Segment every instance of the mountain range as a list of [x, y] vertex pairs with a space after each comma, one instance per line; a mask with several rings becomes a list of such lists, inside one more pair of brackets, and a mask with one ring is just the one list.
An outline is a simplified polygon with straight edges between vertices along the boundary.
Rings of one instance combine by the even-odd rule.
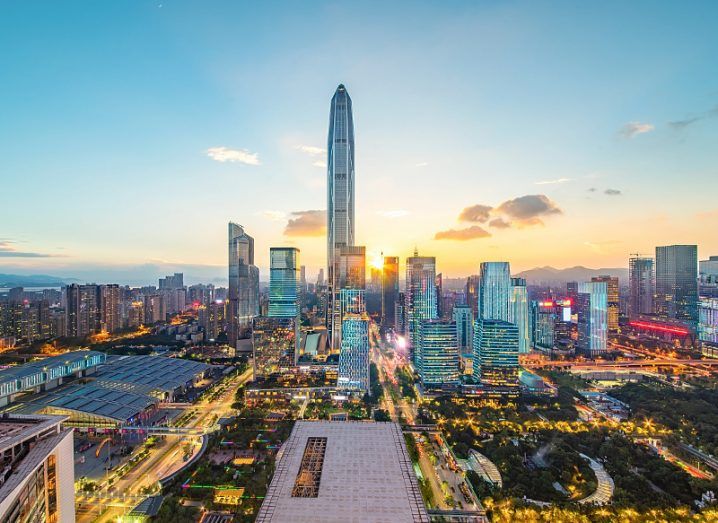
[[562, 284], [571, 281], [589, 281], [592, 277], [606, 275], [619, 278], [619, 284], [623, 284], [628, 282], [628, 268], [605, 268], [593, 269], [582, 266], [576, 266], [563, 269], [559, 269], [549, 266], [545, 266], [527, 270], [515, 275], [526, 279], [528, 284], [541, 285], [549, 285]]

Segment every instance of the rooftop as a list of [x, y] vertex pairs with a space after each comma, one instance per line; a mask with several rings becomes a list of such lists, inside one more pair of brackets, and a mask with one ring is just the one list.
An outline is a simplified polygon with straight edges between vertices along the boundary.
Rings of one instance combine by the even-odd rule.
[[98, 376], [98, 381], [127, 383], [146, 386], [153, 390], [157, 390], [169, 393], [193, 380], [198, 375], [211, 368], [211, 365], [195, 361], [159, 356], [127, 356], [108, 360], [108, 364], [102, 368]]
[[361, 515], [361, 522], [428, 522], [429, 518], [425, 509], [400, 427], [394, 423], [307, 421], [297, 421], [289, 438], [279, 451], [275, 473], [256, 521], [262, 523], [271, 521], [292, 523], [311, 522], [323, 523], [346, 521], [348, 515]]

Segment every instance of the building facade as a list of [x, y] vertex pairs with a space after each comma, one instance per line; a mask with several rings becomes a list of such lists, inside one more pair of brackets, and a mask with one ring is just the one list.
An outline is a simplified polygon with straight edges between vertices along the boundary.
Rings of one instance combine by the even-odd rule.
[[634, 256], [629, 259], [629, 293], [628, 312], [630, 318], [635, 318], [641, 315], [651, 315], [654, 311], [655, 278], [654, 265], [654, 259], [646, 257]]
[[694, 334], [697, 330], [698, 318], [698, 270], [697, 245], [656, 246], [656, 287], [655, 312], [663, 319], [682, 321]]
[[474, 322], [474, 334], [473, 377], [484, 385], [506, 387], [518, 387], [519, 363], [518, 359], [519, 351], [518, 329], [515, 324], [503, 320], [479, 319]]
[[578, 320], [578, 333], [577, 348], [588, 356], [595, 357], [605, 353], [607, 349], [608, 317], [608, 297], [607, 282], [580, 282], [578, 286], [577, 306]]
[[352, 101], [344, 85], [339, 85], [331, 101], [327, 150], [327, 273], [329, 298], [327, 320], [330, 339], [334, 348], [339, 348], [339, 338], [332, 333], [341, 327], [337, 323], [335, 302], [339, 296], [340, 285], [338, 265], [341, 247], [353, 247], [355, 242], [355, 196], [354, 135]]
[[254, 380], [260, 380], [288, 369], [296, 365], [298, 340], [297, 341], [298, 327], [296, 317], [269, 317], [259, 316], [253, 319], [252, 340], [254, 375]]
[[601, 275], [591, 279], [592, 282], [605, 282], [607, 290], [607, 327], [609, 332], [616, 333], [619, 329], [619, 315], [620, 311], [619, 292], [619, 281], [617, 277], [613, 277], [606, 275]]
[[453, 309], [452, 314], [452, 318], [456, 325], [457, 335], [457, 343], [460, 353], [464, 354], [472, 352], [473, 326], [473, 309], [468, 305], [456, 305]]
[[521, 278], [511, 278], [511, 294], [509, 312], [509, 321], [517, 326], [519, 335], [519, 354], [526, 354], [530, 352], [531, 346], [529, 309], [528, 293], [525, 279]]
[[298, 318], [300, 313], [300, 292], [299, 249], [292, 247], [272, 247], [270, 251], [270, 275], [268, 317], [283, 317]]
[[395, 312], [395, 308], [399, 295], [399, 257], [384, 257], [382, 269], [381, 288], [381, 325], [384, 330], [394, 330], [396, 326]]
[[510, 272], [510, 267], [508, 262], [482, 262], [480, 269], [479, 295], [478, 299], [479, 319], [493, 319], [497, 320], [510, 321], [510, 304], [512, 293], [512, 288]]
[[422, 320], [438, 318], [437, 293], [435, 282], [436, 274], [436, 257], [420, 257], [415, 250], [414, 256], [407, 258], [406, 268], [405, 310], [406, 318], [407, 339], [410, 348], [413, 353], [413, 360], [417, 370], [420, 366], [420, 353], [417, 349], [418, 345], [419, 329]]
[[259, 270], [254, 264], [254, 238], [248, 235], [242, 226], [230, 221], [228, 228], [228, 252], [229, 286], [227, 300], [228, 343], [235, 348], [238, 340], [249, 337], [252, 324], [252, 318], [259, 314]]
[[339, 365], [337, 387], [344, 389], [369, 392], [369, 368], [370, 364], [369, 349], [369, 318], [366, 313], [365, 298], [365, 291], [361, 289], [341, 289], [339, 298], [342, 321], [341, 326], [341, 347], [339, 357]]
[[442, 319], [429, 319], [421, 321], [419, 329], [419, 351], [421, 355], [421, 365], [419, 369], [419, 375], [424, 386], [428, 388], [440, 387], [448, 385], [456, 385], [459, 381], [459, 354], [456, 322]]

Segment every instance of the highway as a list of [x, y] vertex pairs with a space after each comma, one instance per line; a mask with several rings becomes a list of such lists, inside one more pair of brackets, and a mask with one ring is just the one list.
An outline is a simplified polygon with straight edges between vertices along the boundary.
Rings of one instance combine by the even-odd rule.
[[[150, 451], [150, 456], [143, 461], [108, 488], [107, 480], [102, 482], [98, 493], [76, 496], [77, 521], [81, 523], [95, 521], [99, 523], [114, 521], [120, 516], [138, 504], [136, 496], [140, 494], [141, 489], [155, 485], [158, 480], [169, 475], [183, 466], [185, 462], [183, 448], [189, 441], [192, 446], [192, 455], [199, 450], [200, 436], [188, 436], [180, 437], [168, 436]], [[237, 388], [251, 379], [253, 370], [249, 369], [242, 374], [231, 378], [226, 384], [222, 393], [212, 401], [203, 400], [194, 405], [197, 411], [183, 427], [189, 429], [201, 429], [200, 433], [213, 428], [217, 420], [231, 412]]]

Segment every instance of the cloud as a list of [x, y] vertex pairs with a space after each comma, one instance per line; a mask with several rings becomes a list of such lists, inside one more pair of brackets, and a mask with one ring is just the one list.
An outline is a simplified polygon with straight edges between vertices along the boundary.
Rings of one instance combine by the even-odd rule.
[[310, 156], [314, 156], [323, 155], [327, 153], [326, 149], [320, 147], [308, 145], [298, 145], [294, 148]]
[[285, 212], [281, 211], [270, 210], [266, 210], [261, 212], [262, 216], [272, 221], [283, 221], [287, 216]]
[[599, 254], [605, 254], [607, 250], [605, 247], [608, 247], [622, 243], [620, 240], [605, 240], [603, 241], [599, 241], [593, 242], [589, 241], [585, 241], [584, 245], [588, 246], [590, 249]]
[[482, 238], [489, 237], [492, 235], [480, 226], [475, 225], [464, 229], [457, 230], [453, 229], [437, 232], [434, 238], [436, 240], [448, 240], [465, 241]]
[[492, 210], [492, 206], [477, 204], [463, 209], [458, 217], [460, 221], [485, 223], [490, 218], [490, 214]]
[[656, 127], [652, 124], [648, 123], [644, 123], [633, 121], [625, 124], [620, 128], [619, 133], [622, 137], [629, 139], [634, 138], [635, 136], [653, 131]]
[[535, 182], [535, 185], [544, 185], [561, 184], [566, 183], [572, 181], [572, 179], [570, 178], [558, 178], [558, 179]]
[[538, 218], [563, 213], [557, 204], [544, 195], [526, 195], [520, 197], [505, 201], [496, 208], [493, 212], [504, 214], [512, 220], [518, 222], [517, 225], [538, 225], [543, 223]]
[[604, 191], [604, 194], [611, 196], [615, 196], [620, 195], [623, 193], [621, 191], [617, 189], [613, 189], [609, 188]]
[[378, 211], [377, 214], [383, 217], [388, 218], [397, 218], [404, 217], [410, 214], [410, 211], [402, 209], [396, 210], [390, 210]]
[[47, 253], [29, 252], [17, 251], [14, 245], [17, 242], [7, 239], [2, 239], [0, 242], [0, 258], [6, 258], [10, 257], [15, 258], [38, 258], [61, 257], [60, 255], [46, 254]]
[[322, 160], [317, 160], [313, 162], [312, 165], [316, 167], [325, 168], [327, 167], [327, 165], [326, 161]]
[[290, 218], [285, 227], [284, 236], [307, 237], [312, 237], [321, 236], [326, 234], [326, 210], [309, 210], [307, 211], [297, 211], [291, 213], [292, 218]]
[[593, 187], [592, 187], [588, 189], [588, 192], [596, 192], [597, 190], [597, 188]]
[[260, 163], [258, 156], [258, 153], [252, 153], [245, 149], [232, 149], [222, 146], [217, 147], [212, 147], [206, 150], [206, 155], [218, 162], [233, 162], [243, 163], [249, 165], [259, 165]]
[[702, 120], [709, 118], [718, 116], [718, 105], [712, 109], [708, 111], [703, 112], [694, 117], [688, 118], [682, 120], [672, 121], [668, 123], [673, 129], [678, 130], [682, 130], [691, 125]]
[[429, 163], [427, 162], [420, 162], [415, 164], [415, 167], [425, 167], [429, 165]]
[[509, 228], [511, 227], [511, 223], [507, 221], [500, 217], [498, 217], [490, 221], [488, 225], [491, 227], [499, 229], [504, 229]]

